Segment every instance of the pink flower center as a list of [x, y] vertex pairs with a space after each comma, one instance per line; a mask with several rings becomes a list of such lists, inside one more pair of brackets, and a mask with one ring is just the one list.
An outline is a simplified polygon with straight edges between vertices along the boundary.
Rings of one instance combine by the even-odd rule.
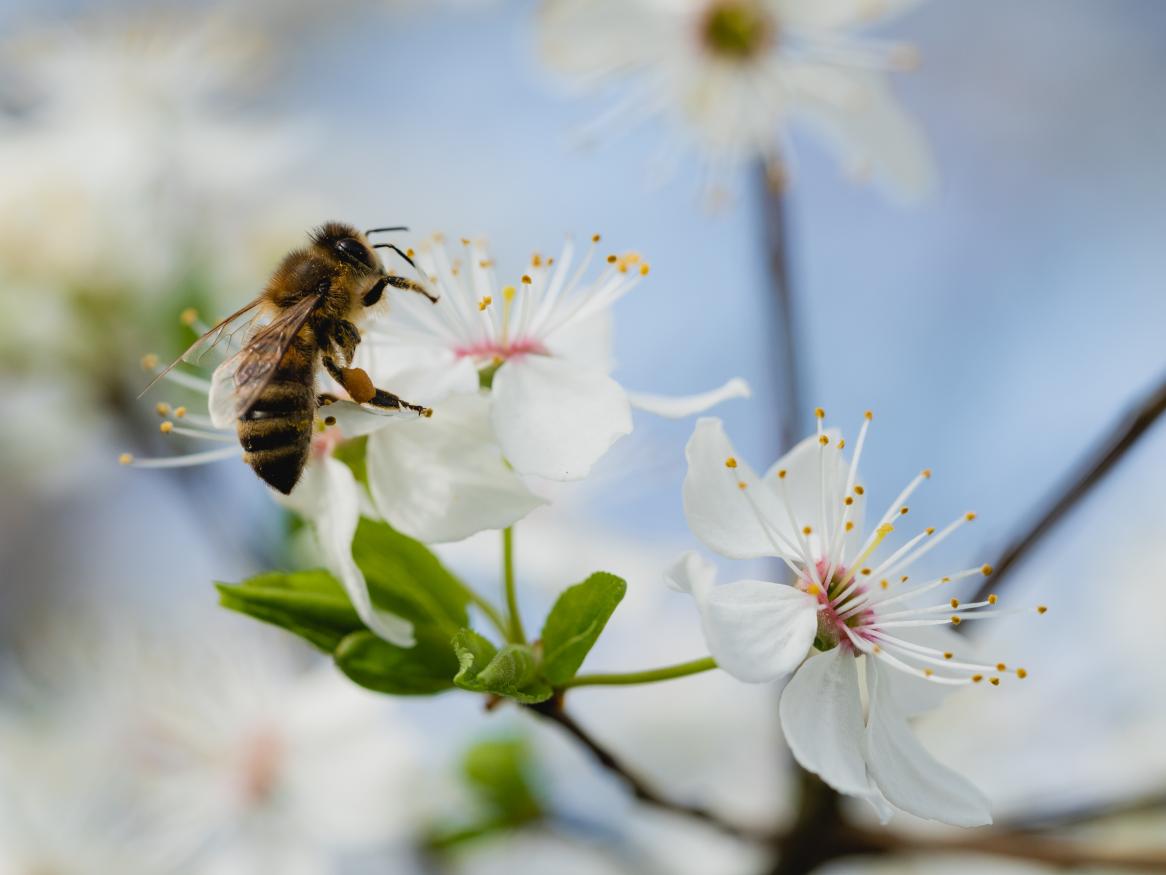
[[261, 729], [243, 744], [242, 780], [242, 789], [245, 800], [252, 804], [260, 804], [270, 798], [276, 788], [283, 760], [284, 744], [278, 733], [272, 729]]
[[[852, 600], [866, 592], [867, 586], [849, 579], [849, 570], [844, 566], [838, 566], [833, 572], [825, 590], [808, 576], [798, 580], [797, 586], [804, 591], [813, 594], [820, 604], [817, 643], [826, 647], [837, 645], [847, 648], [853, 648], [849, 635], [854, 634], [866, 639], [870, 636], [865, 626], [873, 617], [874, 611], [868, 607], [850, 614], [848, 605]], [[823, 579], [829, 570], [828, 562], [820, 558], [816, 563], [817, 579]]]
[[532, 338], [517, 338], [503, 344], [497, 340], [483, 341], [472, 345], [454, 348], [454, 352], [460, 358], [469, 357], [490, 359], [500, 362], [530, 354], [543, 355], [548, 355], [549, 351], [540, 340]]
[[318, 460], [330, 455], [339, 444], [343, 442], [344, 437], [339, 428], [332, 427], [313, 435], [311, 443], [311, 451], [313, 458]]

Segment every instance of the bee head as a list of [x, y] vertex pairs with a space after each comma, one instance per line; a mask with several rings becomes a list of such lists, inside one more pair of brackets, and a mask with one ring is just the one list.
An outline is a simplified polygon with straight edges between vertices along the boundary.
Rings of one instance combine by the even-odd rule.
[[341, 223], [329, 222], [316, 229], [311, 236], [313, 244], [326, 250], [335, 257], [347, 264], [359, 270], [378, 273], [383, 273], [383, 268], [378, 257], [363, 234], [354, 227]]

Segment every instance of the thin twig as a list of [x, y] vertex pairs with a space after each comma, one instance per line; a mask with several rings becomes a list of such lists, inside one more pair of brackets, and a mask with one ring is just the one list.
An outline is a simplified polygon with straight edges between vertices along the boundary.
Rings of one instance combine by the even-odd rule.
[[654, 807], [698, 820], [723, 832], [748, 841], [767, 843], [773, 840], [772, 834], [733, 823], [704, 807], [668, 799], [631, 771], [612, 753], [593, 738], [563, 710], [562, 703], [558, 696], [542, 703], [526, 706], [532, 711], [557, 724], [584, 746], [604, 768], [616, 775], [627, 785], [636, 799]]
[[1047, 508], [1018, 540], [1008, 547], [995, 564], [993, 574], [984, 580], [972, 601], [982, 601], [991, 592], [998, 592], [1005, 577], [1036, 544], [1055, 527], [1060, 520], [1103, 479], [1132, 448], [1166, 410], [1166, 376], [1157, 386], [1116, 423], [1107, 439], [1063, 486]]
[[802, 408], [802, 390], [798, 359], [797, 318], [789, 268], [788, 223], [785, 197], [763, 165], [758, 172], [761, 179], [761, 205], [764, 240], [771, 290], [772, 317], [770, 323], [774, 328], [774, 338], [777, 397], [779, 445], [776, 450], [783, 454], [799, 440], [805, 414]]

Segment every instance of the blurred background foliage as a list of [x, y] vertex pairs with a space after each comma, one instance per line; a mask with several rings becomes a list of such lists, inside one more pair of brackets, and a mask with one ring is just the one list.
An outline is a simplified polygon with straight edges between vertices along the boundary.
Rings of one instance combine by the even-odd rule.
[[[110, 3], [7, 1], [0, 6], [0, 659], [0, 872], [754, 872], [768, 866], [760, 850], [638, 806], [567, 740], [508, 709], [487, 716], [469, 696], [423, 701], [367, 699], [317, 671], [303, 649], [216, 608], [211, 582], [313, 560], [250, 474], [230, 463], [182, 474], [118, 469], [120, 450], [167, 452], [142, 389], [142, 355], [174, 356], [194, 337], [178, 316], [191, 305], [210, 318], [253, 297], [275, 260], [324, 218], [489, 236], [503, 271], [574, 232], [647, 254], [652, 276], [620, 305], [616, 343], [619, 379], [631, 388], [688, 393], [745, 375], [756, 396], [720, 410], [744, 455], [761, 464], [776, 452], [780, 381], [758, 175], [741, 173], [715, 208], [700, 198], [693, 166], [651, 185], [652, 129], [581, 147], [577, 133], [602, 106], [573, 96], [538, 60], [538, 6], [532, 2]], [[884, 497], [925, 464], [938, 473], [911, 513], [940, 519], [973, 506], [981, 515], [954, 558], [987, 562], [1164, 366], [1166, 5], [1150, 0], [931, 1], [894, 22], [894, 37], [915, 43], [924, 62], [894, 87], [931, 139], [940, 181], [931, 199], [901, 208], [845, 176], [822, 150], [795, 134], [796, 174], [785, 198], [804, 396], [845, 422], [875, 408], [866, 485]], [[986, 789], [1002, 819], [1113, 804], [1166, 789], [1166, 702], [1157, 620], [1166, 609], [1159, 497], [1166, 488], [1162, 433], [1153, 433], [1022, 568], [1011, 586], [1056, 605], [1047, 623], [999, 624], [992, 649], [1024, 657], [1034, 677], [1023, 686], [967, 692], [922, 724], [928, 745]], [[690, 542], [678, 498], [689, 424], [642, 420], [594, 475], [520, 528], [517, 560], [532, 610], [545, 612], [558, 588], [604, 566], [629, 581], [629, 595], [591, 659], [597, 671], [689, 659], [703, 651], [695, 617], [659, 583], [659, 571]], [[637, 690], [585, 690], [572, 695], [577, 715], [658, 785], [757, 825], [790, 819], [790, 777], [772, 692], [713, 675]], [[478, 536], [440, 551], [451, 566], [490, 592], [496, 585], [496, 539]], [[1089, 828], [1097, 841], [1130, 844], [1163, 834], [1154, 812]], [[308, 767], [273, 799], [267, 782], [299, 751]], [[340, 774], [351, 819], [317, 812]], [[922, 872], [984, 871], [980, 862], [912, 862]]]

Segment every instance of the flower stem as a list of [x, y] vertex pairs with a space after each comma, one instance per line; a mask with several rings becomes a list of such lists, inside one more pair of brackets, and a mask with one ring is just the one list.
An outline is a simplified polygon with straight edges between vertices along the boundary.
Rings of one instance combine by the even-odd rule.
[[517, 601], [513, 551], [513, 527], [506, 527], [502, 533], [502, 548], [503, 580], [506, 603], [509, 616], [509, 639], [515, 643], [525, 643], [526, 639]]
[[491, 623], [503, 637], [509, 638], [510, 632], [509, 626], [502, 614], [496, 607], [472, 588], [467, 586], [466, 588], [470, 601], [478, 607]]
[[669, 680], [708, 671], [717, 668], [715, 660], [710, 656], [660, 668], [634, 672], [579, 675], [564, 684], [563, 688], [594, 685], [631, 685], [651, 683]]

